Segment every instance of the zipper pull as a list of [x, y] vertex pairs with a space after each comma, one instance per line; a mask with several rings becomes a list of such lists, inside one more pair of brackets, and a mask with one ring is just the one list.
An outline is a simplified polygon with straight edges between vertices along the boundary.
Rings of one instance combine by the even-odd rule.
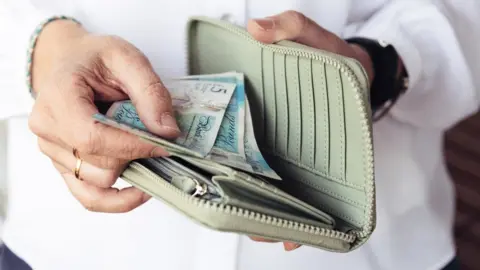
[[182, 175], [180, 176], [176, 176], [172, 177], [171, 182], [171, 184], [184, 192], [188, 194], [192, 194], [192, 197], [199, 197], [204, 195], [208, 192], [207, 185], [203, 184], [198, 180], [194, 178]]
[[192, 193], [192, 197], [200, 197], [204, 195], [208, 192], [207, 188], [205, 184], [202, 184], [197, 180], [193, 178], [191, 178], [195, 183], [195, 190], [193, 194]]

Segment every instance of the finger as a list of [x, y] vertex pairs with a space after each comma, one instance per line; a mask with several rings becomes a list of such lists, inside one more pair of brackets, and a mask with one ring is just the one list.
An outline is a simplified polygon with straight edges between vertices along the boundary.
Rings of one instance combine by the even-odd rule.
[[90, 211], [97, 212], [120, 213], [128, 212], [138, 207], [150, 199], [150, 196], [134, 187], [131, 187], [120, 190], [115, 188], [100, 188], [78, 180], [72, 174], [64, 173], [63, 177], [69, 189], [73, 195], [84, 207]]
[[279, 242], [279, 241], [267, 239], [259, 237], [250, 236], [249, 238], [254, 241], [259, 242], [271, 243], [275, 243]]
[[[62, 160], [62, 162], [66, 167], [72, 167], [68, 165], [75, 165], [76, 159], [73, 153], [73, 149], [67, 145], [55, 141], [51, 141], [38, 137], [38, 144], [41, 151], [48, 156], [52, 158], [54, 157], [58, 160]], [[118, 159], [113, 157], [82, 154], [78, 153], [83, 161], [88, 163], [97, 168], [97, 169], [114, 170], [120, 171], [124, 169], [129, 162], [129, 160], [122, 159]]]
[[248, 22], [247, 29], [254, 38], [265, 43], [274, 43], [283, 40], [292, 40], [311, 47], [332, 51], [336, 49], [336, 44], [339, 42], [337, 37], [325, 29], [321, 27], [303, 14], [295, 11], [287, 11], [277, 15], [261, 19], [251, 20]]
[[151, 131], [161, 136], [172, 138], [178, 136], [180, 132], [176, 121], [174, 117], [171, 98], [169, 93], [154, 70], [151, 64], [144, 54], [134, 47], [125, 41], [120, 40], [115, 44], [118, 44], [105, 55], [104, 63], [112, 74], [124, 87], [138, 112], [140, 118], [147, 128]]
[[299, 244], [288, 242], [284, 242], [283, 245], [284, 245], [284, 249], [287, 251], [292, 251], [302, 246]]
[[[99, 113], [93, 101], [92, 91], [85, 85], [83, 80], [74, 78], [71, 80], [62, 81], [58, 86], [59, 90], [56, 95], [43, 95], [38, 97], [29, 120], [29, 126], [32, 131], [39, 136], [47, 140], [61, 145], [65, 148], [77, 148], [82, 155], [103, 156], [112, 157], [117, 159], [130, 160], [155, 156], [155, 157], [169, 155], [164, 149], [139, 138], [135, 135], [126, 132], [97, 122], [92, 118], [92, 114]], [[55, 109], [50, 108], [47, 104], [55, 104]], [[72, 84], [76, 88], [72, 92]], [[70, 90], [66, 93], [65, 89]]]
[[[115, 168], [111, 169], [102, 169], [95, 166], [84, 160], [83, 161], [80, 166], [79, 174], [79, 178], [89, 184], [102, 188], [109, 188], [116, 182], [119, 176], [127, 164], [128, 163], [120, 164]], [[54, 163], [59, 165], [66, 170], [56, 169], [63, 173], [73, 173], [78, 161], [72, 152], [52, 143], [40, 138], [39, 138], [38, 142], [40, 150], [46, 155], [50, 157]]]

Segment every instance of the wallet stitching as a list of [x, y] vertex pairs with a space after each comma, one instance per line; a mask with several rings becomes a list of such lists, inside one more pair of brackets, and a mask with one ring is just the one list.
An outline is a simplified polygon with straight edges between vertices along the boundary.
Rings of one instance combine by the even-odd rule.
[[300, 159], [301, 155], [299, 147], [299, 143], [301, 143], [301, 138], [299, 132], [302, 128], [301, 121], [301, 115], [299, 120], [296, 115], [292, 112], [296, 111], [300, 112], [301, 108], [299, 105], [299, 99], [298, 95], [299, 91], [298, 86], [298, 58], [294, 56], [289, 56], [294, 58], [292, 62], [295, 67], [291, 69], [292, 71], [293, 81], [292, 85], [293, 87], [292, 91], [286, 91], [290, 93], [289, 100], [291, 96], [293, 103], [297, 110], [288, 110], [291, 116], [294, 123], [298, 123], [296, 128], [292, 125], [293, 132], [298, 139], [299, 140], [289, 140], [289, 143], [292, 143], [293, 151], [295, 153], [290, 153], [291, 148], [289, 146], [287, 156], [294, 155], [296, 160]]
[[[279, 76], [277, 76], [277, 70], [275, 67], [275, 89], [280, 91], [275, 91], [275, 97], [278, 98], [277, 102], [280, 106], [284, 105], [284, 112], [288, 112], [288, 106], [286, 94], [287, 90], [286, 73], [286, 63], [285, 65], [286, 58], [283, 56], [274, 54], [274, 59], [281, 57], [279, 63], [283, 61], [283, 68], [280, 63]], [[279, 119], [281, 116], [283, 123], [285, 123], [285, 126], [281, 128], [278, 124], [277, 130], [277, 134], [281, 134], [283, 138], [280, 142], [276, 141], [276, 150], [285, 153], [288, 151], [288, 130], [289, 128], [288, 113], [281, 113], [283, 114], [277, 113], [276, 123], [280, 123]], [[277, 86], [277, 78], [279, 78], [279, 85], [283, 78], [284, 83], [284, 87]]]
[[288, 88], [287, 75], [286, 61], [287, 57], [283, 55], [283, 75], [285, 87], [284, 88], [285, 91], [282, 94], [284, 98], [285, 102], [285, 109], [286, 113], [284, 115], [284, 120], [286, 124], [286, 126], [284, 136], [284, 153], [288, 153], [288, 140], [290, 135], [289, 133], [290, 125], [288, 113], [289, 104], [288, 99]]
[[[327, 78], [326, 73], [326, 68], [324, 63], [322, 63], [323, 73], [322, 73], [324, 84], [323, 82], [321, 86], [322, 88], [322, 96], [324, 103], [324, 114], [328, 117], [325, 117], [324, 122], [324, 126], [325, 134], [330, 134], [329, 125], [330, 127], [329, 114], [329, 110], [328, 93], [326, 90], [326, 83]], [[329, 171], [329, 166], [330, 148], [329, 146], [330, 140], [329, 136], [325, 136], [326, 143], [325, 141], [324, 145], [323, 166], [325, 167], [327, 174]], [[312, 71], [313, 73], [313, 68]]]
[[[270, 123], [269, 125], [265, 125], [267, 126], [267, 130], [266, 134], [268, 134], [271, 136], [267, 136], [267, 143], [271, 146], [272, 150], [276, 150], [275, 140], [276, 130], [276, 121], [267, 121], [268, 116], [276, 118], [276, 110], [275, 93], [271, 91], [267, 91], [269, 95], [274, 97], [273, 99], [271, 98], [267, 98], [267, 100], [270, 100], [267, 104], [268, 109], [267, 110], [265, 120], [266, 118], [266, 123]], [[269, 72], [270, 78], [266, 77], [269, 79], [269, 84], [272, 84], [272, 80], [273, 82], [273, 88], [275, 87], [274, 74], [274, 70], [271, 70], [271, 72]], [[267, 57], [271, 57], [272, 63], [274, 60], [274, 55], [272, 51], [271, 54], [268, 54]], [[272, 115], [268, 114], [273, 114], [273, 117]]]
[[[354, 189], [360, 190], [364, 190], [366, 185], [365, 184], [361, 185], [359, 185], [352, 183], [348, 182], [344, 182], [337, 178], [333, 176], [327, 174], [316, 169], [300, 163], [299, 162], [298, 160], [295, 160], [279, 153], [276, 151], [267, 149], [263, 148], [261, 148], [263, 152], [268, 153], [274, 156], [282, 159], [299, 167], [307, 170], [315, 174], [322, 176], [327, 179], [341, 184], [347, 187], [356, 188]], [[365, 174], [365, 170], [364, 168], [364, 172]]]
[[299, 110], [295, 110], [298, 112], [296, 121], [297, 120], [300, 126], [300, 127], [296, 129], [297, 131], [298, 142], [296, 145], [297, 160], [301, 160], [301, 158], [303, 154], [302, 148], [303, 142], [302, 136], [303, 130], [302, 112], [303, 114], [302, 107], [301, 93], [300, 76], [300, 68], [299, 57], [295, 57], [295, 67], [296, 67], [295, 71], [296, 77], [294, 77], [294, 81], [295, 85], [297, 91], [295, 96], [297, 105]]
[[344, 153], [345, 149], [344, 144], [346, 143], [345, 136], [345, 126], [344, 121], [345, 121], [343, 101], [343, 85], [341, 81], [341, 74], [340, 70], [338, 70], [338, 74], [336, 75], [337, 87], [338, 85], [337, 91], [338, 113], [340, 121], [339, 120], [340, 137], [339, 135], [340, 143], [340, 151], [339, 149], [340, 157], [340, 172], [341, 180], [344, 184], [346, 181], [344, 176], [345, 172], [345, 165], [344, 161], [345, 155]]
[[310, 162], [310, 166], [314, 167], [315, 161], [315, 157], [314, 153], [316, 148], [315, 133], [315, 112], [316, 108], [314, 100], [315, 100], [313, 88], [312, 67], [312, 62], [310, 59], [305, 67], [308, 80], [308, 92], [309, 96], [306, 100], [310, 99], [312, 102], [312, 106], [307, 106], [307, 108], [310, 108], [310, 113], [312, 121], [312, 125], [310, 127], [309, 137], [309, 141], [312, 142], [309, 149], [310, 149], [310, 156], [309, 158]]

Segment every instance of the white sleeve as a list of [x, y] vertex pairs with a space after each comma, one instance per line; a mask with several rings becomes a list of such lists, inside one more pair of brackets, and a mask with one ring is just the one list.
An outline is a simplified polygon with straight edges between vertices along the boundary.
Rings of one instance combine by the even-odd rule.
[[55, 14], [45, 10], [41, 10], [36, 7], [29, 0], [0, 0], [0, 37], [2, 37], [0, 44], [0, 120], [15, 115], [25, 115], [30, 111], [33, 101], [27, 88], [25, 79], [26, 73], [27, 50], [29, 46], [30, 38], [37, 26], [44, 20]]
[[[376, 12], [354, 35], [383, 40], [393, 45], [396, 49], [403, 61], [409, 74], [410, 84], [408, 91], [399, 99], [391, 111], [391, 115], [398, 120], [421, 127], [446, 129], [465, 117], [476, 111], [479, 104], [476, 89], [479, 85], [474, 82], [475, 74], [474, 65], [480, 62], [478, 49], [466, 51], [465, 41], [474, 44], [479, 44], [480, 21], [478, 8], [474, 18], [474, 12], [462, 14], [466, 16], [471, 16], [462, 21], [468, 25], [453, 24], [444, 11], [448, 10], [457, 15], [459, 10], [454, 11], [449, 7], [440, 8], [439, 1], [417, 0], [391, 0]], [[469, 37], [478, 40], [459, 40], [458, 35], [461, 26], [468, 29], [470, 33]], [[445, 1], [461, 10], [466, 10], [465, 1]], [[478, 2], [471, 0], [472, 5]]]

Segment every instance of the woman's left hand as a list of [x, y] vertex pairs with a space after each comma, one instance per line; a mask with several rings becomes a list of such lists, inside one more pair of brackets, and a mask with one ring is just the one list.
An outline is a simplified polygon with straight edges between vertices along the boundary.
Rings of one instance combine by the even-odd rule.
[[[336, 35], [323, 28], [301, 13], [294, 11], [287, 11], [277, 15], [261, 19], [249, 20], [247, 28], [250, 34], [256, 39], [261, 42], [270, 44], [283, 40], [290, 40], [311, 47], [334, 53], [355, 59], [359, 61], [366, 71], [371, 83], [374, 77], [373, 70], [373, 66], [370, 58], [367, 52], [359, 46], [348, 43]], [[285, 250], [290, 251], [301, 246], [297, 244], [288, 242], [283, 242]], [[255, 237], [251, 237], [251, 240], [263, 242], [276, 242], [265, 239]]]

